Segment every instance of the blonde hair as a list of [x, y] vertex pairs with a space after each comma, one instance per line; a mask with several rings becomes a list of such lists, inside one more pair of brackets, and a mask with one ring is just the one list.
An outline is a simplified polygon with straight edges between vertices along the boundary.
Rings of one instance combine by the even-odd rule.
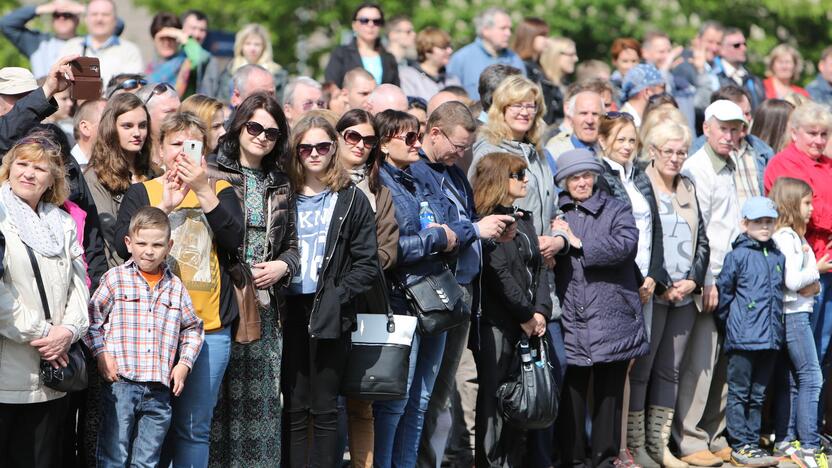
[[263, 51], [255, 64], [264, 68], [273, 74], [280, 70], [282, 67], [273, 61], [273, 50], [268, 30], [262, 25], [256, 23], [252, 23], [246, 25], [238, 31], [235, 37], [234, 48], [234, 57], [231, 68], [231, 74], [235, 73], [240, 67], [250, 64], [243, 55], [243, 44], [250, 35], [258, 35], [263, 42]]
[[[639, 139], [641, 143], [640, 151], [643, 152], [644, 147], [648, 144], [648, 136], [652, 129], [662, 122], [671, 121], [683, 126], [688, 126], [688, 119], [677, 108], [658, 108], [649, 113], [643, 121], [639, 130]], [[642, 160], [648, 159], [646, 155], [642, 154]]]
[[195, 94], [182, 101], [179, 112], [188, 112], [198, 117], [202, 122], [206, 129], [210, 129], [216, 112], [223, 110], [223, 104], [214, 98], [198, 94]]
[[521, 75], [513, 75], [504, 79], [493, 93], [492, 104], [488, 112], [488, 123], [480, 129], [481, 135], [492, 144], [498, 145], [504, 140], [514, 140], [511, 130], [505, 120], [505, 113], [509, 105], [533, 100], [537, 107], [537, 111], [532, 120], [532, 125], [525, 135], [525, 140], [537, 146], [539, 142], [539, 138], [546, 125], [542, 118], [546, 111], [541, 89], [538, 85]]
[[[692, 138], [692, 134], [687, 124], [683, 124], [673, 120], [663, 120], [656, 124], [645, 136], [643, 143], [644, 147], [652, 146], [658, 149], [670, 141], [681, 140], [686, 149], [690, 146]], [[642, 155], [642, 159], [650, 159], [645, 151]]]
[[42, 135], [31, 135], [25, 137], [8, 152], [4, 155], [0, 169], [0, 183], [8, 181], [12, 164], [18, 159], [34, 162], [45, 161], [49, 167], [49, 173], [52, 178], [52, 185], [43, 194], [40, 201], [53, 204], [58, 206], [62, 205], [69, 195], [69, 189], [66, 183], [63, 157], [58, 144]]
[[570, 49], [575, 49], [575, 42], [570, 39], [562, 37], [549, 38], [547, 45], [542, 52], [539, 61], [542, 69], [547, 78], [558, 86], [562, 85], [563, 78], [564, 74], [561, 68], [559, 59], [564, 52]]
[[794, 63], [794, 69], [793, 74], [790, 78], [791, 81], [796, 81], [802, 73], [803, 65], [803, 60], [799, 51], [795, 48], [787, 44], [779, 44], [772, 49], [766, 58], [766, 70], [765, 74], [768, 78], [773, 76], [773, 67], [774, 61], [783, 56], [790, 56]]
[[799, 179], [786, 177], [779, 177], [775, 182], [769, 194], [769, 198], [774, 201], [777, 207], [778, 215], [776, 222], [776, 229], [783, 227], [788, 227], [792, 229], [801, 236], [805, 236], [806, 225], [800, 212], [801, 201], [804, 197], [813, 195], [812, 187], [804, 181]]
[[832, 129], [832, 115], [826, 106], [811, 101], [798, 106], [791, 114], [788, 124], [789, 129], [796, 130], [812, 126], [824, 126], [827, 130]]
[[479, 216], [486, 216], [492, 213], [495, 207], [499, 205], [508, 194], [509, 175], [527, 167], [526, 162], [520, 157], [511, 153], [500, 152], [488, 154], [478, 162], [473, 183], [475, 207]]

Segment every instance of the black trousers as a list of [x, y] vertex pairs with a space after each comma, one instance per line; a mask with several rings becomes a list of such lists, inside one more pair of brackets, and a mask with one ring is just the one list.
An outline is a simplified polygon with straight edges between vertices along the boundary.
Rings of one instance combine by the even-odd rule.
[[[284, 399], [284, 465], [290, 467], [330, 468], [336, 465], [342, 454], [338, 454], [338, 423], [337, 400], [348, 353], [349, 335], [343, 335], [337, 339], [309, 339], [308, 320], [312, 307], [313, 295], [287, 296], [287, 318], [285, 322], [281, 386]], [[312, 442], [308, 438], [310, 420], [312, 424]]]
[[[610, 363], [601, 363], [587, 367], [567, 366], [558, 418], [556, 424], [561, 452], [562, 467], [585, 467], [589, 458], [589, 467], [613, 467], [613, 463], [619, 452], [621, 433], [623, 390], [628, 364], [627, 360]], [[590, 381], [592, 381], [592, 432], [589, 438], [590, 454], [586, 454], [586, 414]]]
[[64, 430], [65, 417], [70, 399], [66, 396], [58, 399], [40, 403], [18, 404], [10, 404], [0, 403], [0, 466], [7, 468], [52, 468], [60, 465], [63, 448], [62, 441], [59, 436]]

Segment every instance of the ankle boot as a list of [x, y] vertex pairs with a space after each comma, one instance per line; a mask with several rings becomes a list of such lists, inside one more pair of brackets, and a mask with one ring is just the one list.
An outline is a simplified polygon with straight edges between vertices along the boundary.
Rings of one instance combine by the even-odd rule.
[[666, 468], [689, 468], [688, 464], [676, 458], [667, 447], [670, 438], [672, 421], [673, 421], [674, 410], [669, 408], [654, 406], [648, 407], [646, 438], [646, 444], [647, 452], [655, 462]]
[[658, 464], [651, 458], [646, 449], [645, 442], [644, 411], [628, 412], [627, 419], [627, 446], [636, 464], [640, 465], [644, 468], [660, 468]]

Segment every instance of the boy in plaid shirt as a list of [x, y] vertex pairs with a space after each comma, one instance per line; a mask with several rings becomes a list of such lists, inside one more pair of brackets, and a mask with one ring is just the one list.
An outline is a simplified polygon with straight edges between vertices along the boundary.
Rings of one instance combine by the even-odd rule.
[[182, 391], [191, 368], [199, 353], [204, 335], [202, 322], [195, 314], [191, 300], [181, 280], [172, 274], [165, 261], [172, 245], [170, 224], [164, 212], [154, 207], [145, 207], [138, 211], [131, 220], [125, 242], [132, 257], [124, 264], [107, 271], [90, 301], [89, 310], [91, 325], [84, 339], [98, 361], [98, 370], [104, 382], [101, 391], [101, 419], [98, 436], [97, 461], [100, 467], [131, 466], [157, 466], [162, 447], [171, 419], [171, 394], [178, 396]]

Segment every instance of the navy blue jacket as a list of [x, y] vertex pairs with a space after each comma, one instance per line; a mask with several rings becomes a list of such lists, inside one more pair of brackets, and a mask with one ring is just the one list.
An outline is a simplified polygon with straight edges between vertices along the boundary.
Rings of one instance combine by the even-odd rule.
[[555, 268], [556, 291], [563, 311], [561, 318], [568, 365], [591, 366], [595, 364], [625, 361], [644, 355], [649, 351], [640, 299], [638, 294], [639, 276], [635, 260], [639, 235], [630, 207], [597, 187], [595, 193], [582, 203], [575, 203], [566, 191], [559, 195], [559, 205], [574, 234], [582, 241], [582, 249], [571, 248], [566, 255], [558, 258]]
[[784, 341], [783, 297], [785, 258], [772, 240], [763, 243], [751, 238], [746, 234], [742, 234], [733, 242], [733, 250], [727, 254], [716, 284], [718, 289], [719, 303], [716, 313], [717, 319], [726, 332], [724, 344], [725, 351], [740, 350], [750, 351], [779, 349]]
[[398, 259], [397, 264], [392, 273], [394, 287], [391, 292], [391, 306], [396, 313], [408, 313], [408, 308], [402, 292], [395, 285], [399, 283], [411, 284], [424, 276], [441, 272], [444, 267], [442, 263], [450, 260], [443, 253], [447, 246], [448, 242], [444, 229], [437, 227], [420, 229], [419, 212], [420, 202], [427, 201], [434, 214], [437, 224], [449, 224], [452, 214], [456, 208], [451, 205], [438, 185], [429, 180], [417, 180], [411, 173], [411, 168], [401, 170], [385, 162], [379, 172], [381, 183], [390, 190], [394, 205], [396, 221], [399, 227]]

